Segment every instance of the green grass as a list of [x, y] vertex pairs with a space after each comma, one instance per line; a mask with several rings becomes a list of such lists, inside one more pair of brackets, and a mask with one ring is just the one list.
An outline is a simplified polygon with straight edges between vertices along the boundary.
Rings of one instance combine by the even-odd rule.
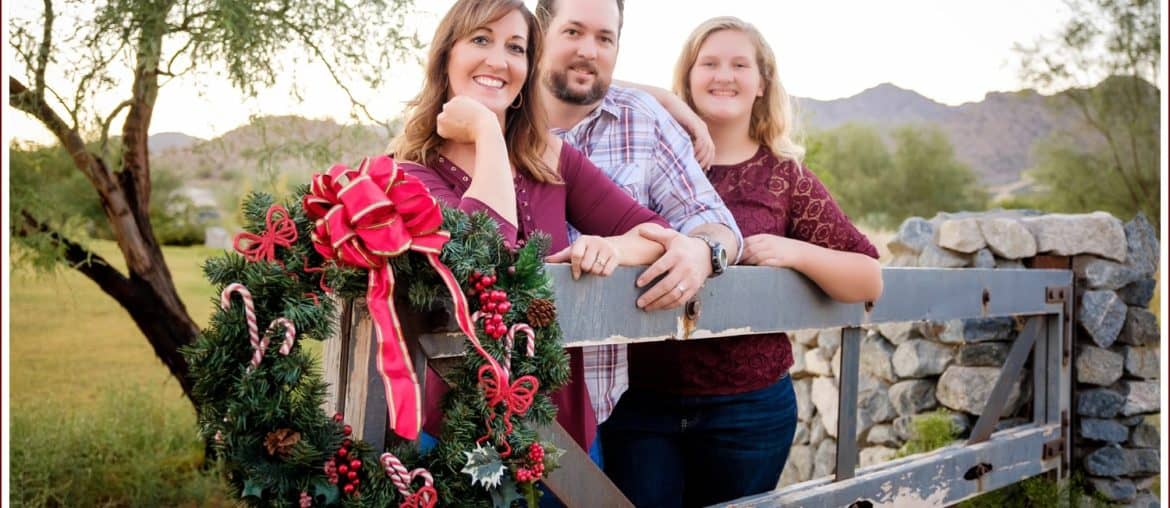
[[1062, 482], [1057, 482], [1045, 476], [1036, 476], [991, 492], [986, 493], [959, 504], [959, 508], [1060, 508], [1064, 507], [1085, 508], [1105, 508], [1119, 506], [1098, 495], [1087, 493], [1084, 482], [1077, 474]]
[[903, 457], [916, 454], [929, 452], [941, 448], [950, 444], [958, 438], [958, 429], [956, 429], [950, 412], [944, 408], [927, 413], [923, 413], [913, 416], [914, 435], [895, 453], [895, 458]]
[[[202, 471], [202, 445], [196, 433], [194, 409], [126, 312], [94, 284], [73, 270], [43, 275], [15, 270], [10, 285], [11, 334], [10, 339], [11, 502], [17, 506], [199, 506], [222, 504], [222, 490], [213, 473]], [[201, 262], [219, 251], [195, 247], [164, 249], [179, 292], [197, 324], [205, 325], [212, 311], [213, 288], [202, 278]], [[94, 242], [94, 251], [116, 265], [122, 260], [115, 243]]]

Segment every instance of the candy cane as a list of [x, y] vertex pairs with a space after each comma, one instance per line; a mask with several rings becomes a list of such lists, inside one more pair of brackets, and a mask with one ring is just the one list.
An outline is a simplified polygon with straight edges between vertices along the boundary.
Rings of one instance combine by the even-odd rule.
[[514, 343], [514, 336], [517, 331], [523, 332], [527, 337], [526, 354], [529, 358], [535, 356], [535, 335], [534, 331], [529, 325], [522, 323], [517, 323], [510, 328], [505, 339], [505, 348], [506, 352], [504, 360], [505, 368], [510, 369], [510, 361], [512, 350]]
[[269, 333], [279, 326], [283, 326], [285, 329], [285, 335], [284, 340], [279, 350], [280, 354], [286, 356], [290, 353], [294, 343], [296, 332], [294, 324], [286, 318], [281, 317], [272, 321], [269, 327]]
[[387, 475], [395, 486], [404, 497], [409, 497], [412, 493], [412, 482], [415, 477], [422, 477], [424, 481], [424, 486], [429, 486], [433, 485], [433, 477], [425, 468], [418, 468], [412, 471], [408, 471], [399, 459], [391, 453], [387, 452], [380, 455], [380, 460]]
[[253, 348], [253, 354], [251, 365], [248, 370], [250, 372], [254, 367], [259, 365], [263, 349], [266, 349], [268, 342], [267, 336], [262, 340], [259, 334], [252, 296], [249, 290], [242, 283], [233, 283], [225, 287], [221, 294], [221, 309], [228, 310], [231, 306], [231, 293], [238, 293], [241, 297], [243, 301], [245, 314], [250, 341]]

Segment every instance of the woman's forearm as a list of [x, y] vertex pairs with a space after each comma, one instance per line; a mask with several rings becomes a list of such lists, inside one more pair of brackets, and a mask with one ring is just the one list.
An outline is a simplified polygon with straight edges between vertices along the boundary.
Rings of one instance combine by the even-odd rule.
[[649, 265], [662, 256], [665, 250], [660, 243], [642, 237], [638, 232], [638, 228], [634, 227], [624, 234], [619, 236], [607, 237], [608, 241], [612, 242], [619, 252], [619, 265], [626, 266]]
[[502, 134], [498, 135], [482, 136], [476, 141], [475, 167], [471, 184], [463, 196], [474, 198], [495, 210], [500, 216], [514, 225], [518, 224], [515, 193], [507, 150]]
[[810, 278], [832, 298], [841, 302], [851, 303], [877, 300], [882, 293], [883, 287], [881, 266], [877, 260], [860, 253], [833, 250], [802, 242], [802, 252], [793, 268]]

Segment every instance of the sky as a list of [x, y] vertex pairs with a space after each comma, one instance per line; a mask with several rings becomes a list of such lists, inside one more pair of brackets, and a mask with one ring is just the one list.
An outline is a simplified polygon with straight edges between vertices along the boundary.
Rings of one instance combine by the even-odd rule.
[[[1019, 77], [1018, 58], [1012, 47], [1056, 32], [1069, 13], [1061, 0], [986, 0], [975, 2], [965, 0], [801, 1], [751, 0], [628, 0], [615, 78], [668, 87], [675, 59], [688, 33], [703, 20], [720, 15], [734, 15], [755, 23], [776, 53], [780, 77], [792, 95], [825, 100], [847, 97], [885, 82], [916, 91], [938, 102], [954, 105], [981, 100], [987, 92], [1024, 89]], [[300, 102], [291, 97], [287, 84], [265, 92], [257, 99], [246, 99], [223, 81], [180, 78], [163, 86], [150, 133], [177, 131], [208, 139], [247, 123], [250, 116], [291, 114], [348, 121], [349, 101], [320, 69], [301, 70], [298, 84], [307, 100]], [[378, 118], [393, 118], [419, 89], [421, 66], [407, 62], [386, 70], [395, 77], [383, 89], [358, 92]], [[410, 25], [429, 35], [454, 0], [418, 0]], [[48, 133], [24, 114], [5, 108], [14, 138], [48, 141]], [[20, 4], [8, 4], [9, 15], [38, 16], [41, 2], [22, 0]], [[5, 62], [12, 62], [11, 49], [5, 44]], [[100, 98], [112, 107], [120, 98]], [[533, 8], [536, 0], [525, 0]]]

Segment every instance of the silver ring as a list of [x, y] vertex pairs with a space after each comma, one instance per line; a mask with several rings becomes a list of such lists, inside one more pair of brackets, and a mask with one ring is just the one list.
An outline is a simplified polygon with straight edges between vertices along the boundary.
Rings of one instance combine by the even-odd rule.
[[595, 261], [594, 265], [597, 265], [604, 266], [608, 263], [609, 259], [605, 259], [597, 258]]
[[681, 293], [685, 293], [686, 289], [682, 284], [678, 284], [674, 289], [678, 290]]

